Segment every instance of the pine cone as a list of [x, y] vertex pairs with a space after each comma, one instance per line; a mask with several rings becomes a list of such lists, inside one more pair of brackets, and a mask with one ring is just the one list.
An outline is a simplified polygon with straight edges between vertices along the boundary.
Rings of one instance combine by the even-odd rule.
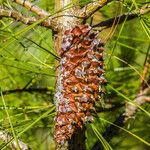
[[103, 77], [104, 73], [103, 66], [103, 44], [97, 38], [98, 33], [93, 31], [89, 25], [80, 25], [73, 28], [65, 31], [60, 50], [60, 67], [58, 76], [57, 87], [57, 91], [55, 95], [56, 101], [57, 114], [55, 118], [56, 123], [55, 130], [55, 138], [58, 145], [63, 145], [66, 141], [70, 139], [74, 132], [76, 132], [78, 128], [82, 128], [86, 122], [90, 122], [94, 119], [91, 115], [91, 111], [96, 109], [94, 109], [95, 102], [99, 99], [99, 97], [101, 90], [101, 85], [106, 82], [105, 78]]

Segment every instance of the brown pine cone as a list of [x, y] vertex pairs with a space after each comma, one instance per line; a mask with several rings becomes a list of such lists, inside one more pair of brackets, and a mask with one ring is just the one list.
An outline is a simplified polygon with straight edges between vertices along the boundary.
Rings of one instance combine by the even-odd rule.
[[97, 38], [98, 33], [93, 31], [89, 25], [80, 25], [64, 32], [64, 35], [60, 50], [60, 67], [58, 76], [57, 87], [57, 91], [55, 95], [56, 99], [57, 114], [55, 120], [56, 124], [55, 129], [55, 138], [58, 145], [63, 145], [66, 141], [70, 139], [74, 132], [76, 132], [78, 128], [82, 128], [82, 127], [86, 122], [90, 122], [94, 119], [91, 115], [91, 111], [94, 110], [95, 101], [97, 101], [99, 97], [99, 93], [101, 92], [101, 85], [106, 82], [104, 77], [103, 62], [103, 54], [104, 46]]

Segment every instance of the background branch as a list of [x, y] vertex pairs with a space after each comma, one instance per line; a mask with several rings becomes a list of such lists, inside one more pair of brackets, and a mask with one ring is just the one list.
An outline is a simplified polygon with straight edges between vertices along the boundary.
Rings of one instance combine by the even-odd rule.
[[119, 109], [125, 105], [120, 103], [116, 103], [112, 104], [113, 103], [109, 104], [104, 104], [106, 105], [104, 106], [109, 105], [109, 107], [107, 106], [106, 108], [104, 107], [105, 108], [101, 107], [96, 107], [96, 112], [98, 113], [105, 112], [114, 111], [118, 109]]
[[[148, 73], [150, 66], [150, 54], [149, 54], [146, 60], [144, 67], [143, 73], [141, 79], [141, 90], [143, 90], [146, 83], [145, 82], [146, 77]], [[149, 47], [150, 49], [150, 46]], [[149, 81], [148, 80], [148, 82], [149, 82]]]
[[14, 2], [18, 4], [23, 6], [24, 7], [28, 9], [32, 12], [36, 13], [38, 16], [43, 17], [49, 16], [50, 14], [44, 10], [40, 8], [34, 4], [33, 4], [26, 0], [14, 0]]
[[30, 88], [26, 89], [22, 88], [24, 89], [17, 89], [5, 91], [3, 91], [3, 95], [8, 95], [9, 94], [16, 93], [29, 92], [29, 93], [36, 92], [42, 93], [51, 92], [51, 93], [54, 91], [47, 88]]
[[[123, 114], [119, 115], [119, 117], [112, 123], [118, 126], [123, 127], [127, 121], [131, 118], [133, 118], [135, 114], [138, 109], [138, 107], [132, 103], [128, 102], [127, 102], [126, 106], [125, 111]], [[150, 91], [150, 88], [148, 87], [146, 88], [138, 94], [137, 95], [135, 99], [134, 100], [135, 103], [140, 106], [142, 105], [146, 102], [150, 102], [150, 97], [146, 95], [148, 95]], [[121, 129], [113, 125], [108, 126], [105, 130], [106, 131], [102, 133], [103, 136], [106, 140], [108, 142], [116, 135], [119, 133], [120, 130]], [[100, 142], [98, 140], [94, 145], [91, 150], [99, 150], [103, 149], [103, 148]]]
[[112, 18], [109, 19], [96, 24], [92, 26], [93, 28], [97, 27], [101, 27], [108, 28], [112, 26], [113, 25], [119, 24], [124, 22], [126, 20], [131, 20], [141, 15], [143, 15], [150, 12], [150, 4], [149, 4], [147, 5], [146, 5], [141, 8], [137, 10], [133, 10], [132, 12], [128, 13], [126, 13], [122, 15]]
[[137, 105], [136, 105], [130, 102], [127, 102], [125, 109], [125, 113], [123, 115], [125, 116], [124, 121], [125, 122], [127, 122], [129, 119], [134, 117], [134, 115], [138, 109], [138, 108], [137, 104], [138, 105], [140, 106], [144, 104], [146, 102], [150, 102], [150, 97], [148, 96], [147, 96], [150, 91], [150, 88], [149, 87], [145, 89], [140, 92], [134, 100], [134, 101]]
[[[0, 131], [0, 140], [6, 143], [10, 141], [13, 137], [11, 137], [7, 131]], [[30, 148], [26, 145], [28, 144], [26, 144], [20, 140], [18, 140], [18, 145], [19, 143], [20, 150], [29, 150]], [[10, 146], [12, 149], [16, 149], [17, 150], [17, 145], [16, 141], [13, 141]]]

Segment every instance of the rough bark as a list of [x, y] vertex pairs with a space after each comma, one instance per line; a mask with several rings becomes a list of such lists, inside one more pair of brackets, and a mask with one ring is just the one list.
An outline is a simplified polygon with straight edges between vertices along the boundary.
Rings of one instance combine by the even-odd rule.
[[[74, 27], [78, 24], [82, 23], [80, 22], [82, 21], [75, 17], [71, 17], [74, 16], [74, 15], [75, 10], [77, 12], [79, 11], [79, 7], [73, 6], [71, 8], [67, 8], [63, 11], [62, 11], [56, 15], [60, 17], [56, 17], [57, 22], [56, 20], [58, 26], [56, 27], [57, 29], [57, 35], [53, 35], [55, 36], [55, 48], [59, 56], [60, 54], [60, 52], [59, 52], [63, 38], [63, 35], [66, 30]], [[80, 137], [84, 137], [85, 133], [84, 130], [80, 129], [79, 131], [74, 134], [67, 144], [68, 145], [64, 144], [63, 146], [58, 145], [58, 143], [56, 143], [57, 147], [57, 149], [68, 150], [73, 150], [75, 146], [78, 150], [84, 150], [83, 147], [85, 147], [85, 140], [84, 138], [80, 139], [82, 138]], [[56, 0], [55, 11], [58, 11], [66, 7], [67, 7], [68, 4], [71, 3], [71, 0]], [[58, 76], [58, 80], [59, 80], [60, 67], [57, 71]], [[81, 149], [77, 148], [76, 141], [80, 145]], [[55, 90], [58, 91], [58, 88]], [[57, 82], [58, 85], [58, 81]], [[80, 140], [80, 143], [79, 142]]]

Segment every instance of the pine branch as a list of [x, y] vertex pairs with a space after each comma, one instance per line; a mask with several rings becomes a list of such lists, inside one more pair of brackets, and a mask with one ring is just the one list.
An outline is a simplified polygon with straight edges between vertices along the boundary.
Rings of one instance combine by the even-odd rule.
[[[150, 88], [148, 87], [142, 91], [138, 94], [137, 95], [135, 99], [134, 100], [134, 101], [137, 105], [136, 105], [132, 104], [134, 103], [128, 102], [125, 108], [125, 112], [123, 114], [119, 115], [119, 117], [112, 123], [118, 126], [123, 127], [127, 122], [130, 118], [134, 118], [135, 113], [136, 113], [138, 109], [137, 104], [138, 105], [140, 106], [147, 102], [150, 102], [150, 97], [148, 95], [150, 92]], [[121, 129], [113, 125], [109, 125], [111, 126], [108, 126], [102, 134], [106, 141], [109, 142], [113, 137], [119, 133], [120, 130]], [[99, 150], [103, 149], [101, 144], [98, 140], [94, 145], [91, 150]]]
[[7, 10], [0, 8], [0, 18], [5, 17], [9, 17], [15, 19], [16, 21], [20, 21], [25, 24], [32, 24], [38, 20], [34, 17], [28, 17], [24, 16], [20, 13], [16, 11], [12, 10]]
[[96, 1], [94, 0], [82, 8], [80, 12], [79, 17], [81, 17], [85, 19], [87, 19], [88, 18], [98, 10], [104, 6], [108, 3], [112, 1], [113, 0], [100, 0]]
[[16, 93], [29, 92], [29, 93], [36, 92], [42, 93], [51, 92], [51, 93], [54, 91], [47, 89], [49, 88], [30, 88], [26, 89], [22, 88], [24, 89], [17, 89], [11, 90], [3, 91], [3, 95], [8, 95], [9, 94]]
[[49, 16], [50, 14], [44, 10], [40, 8], [34, 4], [33, 4], [26, 0], [14, 0], [14, 2], [18, 4], [23, 6], [24, 7], [28, 9], [32, 12], [36, 13], [38, 16], [43, 17]]
[[[6, 143], [10, 141], [13, 137], [10, 135], [9, 134], [7, 131], [0, 131], [0, 140]], [[19, 143], [20, 150], [29, 150], [30, 148], [26, 145], [28, 144], [26, 144], [20, 140], [18, 140], [18, 145]], [[13, 141], [10, 146], [12, 149], [17, 149], [17, 145], [16, 141]]]
[[[0, 8], [0, 18], [5, 17], [12, 18], [16, 21], [19, 21], [27, 25], [30, 25], [38, 21], [40, 20], [34, 17], [27, 17], [23, 15], [17, 11], [13, 10], [7, 10]], [[48, 20], [46, 20], [40, 23], [40, 25], [48, 28], [52, 28], [53, 24], [53, 22], [51, 18], [48, 18]]]
[[138, 106], [137, 105], [141, 106], [142, 105], [147, 102], [150, 102], [150, 97], [146, 95], [148, 95], [149, 92], [150, 94], [150, 88], [149, 87], [143, 90], [138, 94], [134, 100], [134, 103], [138, 104], [136, 105], [130, 102], [127, 102], [125, 109], [125, 113], [123, 115], [125, 116], [124, 121], [125, 122], [126, 122], [131, 118], [133, 118], [135, 114], [138, 109]]
[[[96, 107], [96, 112], [99, 113], [104, 112], [108, 112], [113, 111], [119, 109], [124, 106], [124, 104], [116, 103], [112, 104], [109, 104], [111, 105], [107, 108], [100, 107]], [[107, 105], [106, 103], [105, 105]]]
[[115, 24], [120, 24], [124, 22], [125, 20], [129, 21], [127, 20], [131, 20], [138, 17], [139, 16], [146, 14], [150, 12], [150, 4], [148, 4], [146, 5], [141, 8], [137, 10], [133, 10], [133, 11], [129, 13], [125, 13], [125, 14], [112, 18], [109, 19], [96, 24], [92, 26], [93, 28], [98, 27], [103, 27], [105, 30], [105, 28], [109, 28], [110, 27], [114, 24], [117, 25]]

